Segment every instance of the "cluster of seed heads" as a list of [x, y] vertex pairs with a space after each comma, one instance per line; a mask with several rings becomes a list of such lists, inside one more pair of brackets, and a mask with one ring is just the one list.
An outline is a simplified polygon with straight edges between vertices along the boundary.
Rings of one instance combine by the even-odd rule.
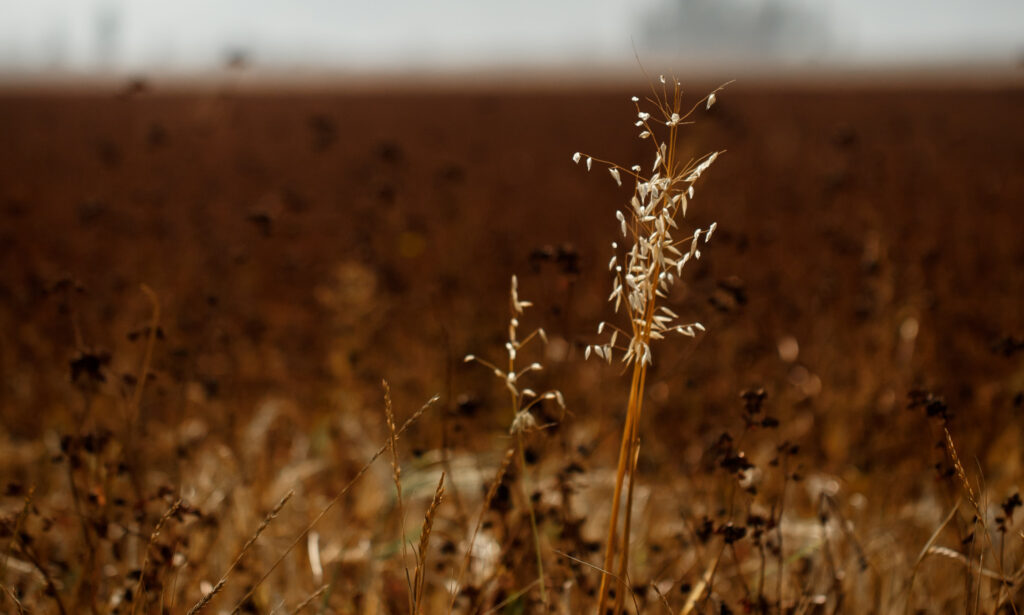
[[510, 430], [512, 434], [528, 432], [537, 427], [536, 419], [530, 411], [537, 404], [543, 400], [554, 400], [562, 409], [566, 408], [562, 393], [557, 390], [550, 390], [540, 394], [529, 388], [521, 388], [521, 381], [526, 374], [543, 369], [542, 363], [535, 362], [517, 370], [516, 363], [520, 351], [536, 338], [547, 344], [546, 332], [541, 328], [537, 328], [520, 341], [518, 330], [520, 325], [519, 318], [532, 303], [519, 298], [517, 277], [513, 275], [511, 279], [510, 292], [510, 303], [511, 313], [508, 330], [508, 340], [505, 345], [508, 357], [508, 368], [503, 370], [492, 363], [471, 354], [465, 356], [464, 362], [476, 362], [492, 370], [495, 376], [503, 382], [511, 396], [514, 415]]
[[[627, 364], [637, 362], [653, 364], [650, 342], [673, 332], [692, 337], [706, 329], [700, 322], [681, 324], [678, 315], [666, 306], [657, 306], [657, 299], [665, 298], [672, 285], [679, 279], [686, 264], [701, 257], [700, 245], [710, 240], [717, 226], [714, 222], [706, 229], [698, 228], [682, 237], [677, 220], [685, 218], [689, 201], [694, 198], [694, 184], [722, 152], [715, 152], [684, 164], [676, 159], [675, 142], [678, 126], [691, 123], [688, 119], [702, 102], [709, 110], [717, 96], [713, 92], [684, 113], [680, 113], [681, 87], [677, 80], [670, 98], [665, 78], [661, 76], [662, 92], [648, 99], [669, 131], [667, 137], [660, 141], [655, 130], [661, 124], [652, 113], [641, 110], [641, 100], [635, 96], [631, 98], [637, 110], [639, 138], [653, 141], [656, 154], [648, 176], [638, 164], [628, 168], [602, 160], [617, 185], [622, 186], [622, 174], [631, 175], [635, 180], [634, 193], [625, 211], [615, 211], [622, 237], [633, 244], [627, 251], [612, 241], [613, 255], [607, 264], [615, 279], [609, 301], [614, 304], [616, 313], [624, 310], [630, 325], [624, 329], [602, 321], [597, 332], [602, 335], [607, 327], [611, 331], [606, 343], [586, 347], [585, 358], [592, 354], [611, 363], [615, 352], [622, 352], [621, 360]], [[596, 160], [588, 155], [584, 160], [589, 172]], [[585, 157], [577, 151], [572, 160], [578, 164]]]

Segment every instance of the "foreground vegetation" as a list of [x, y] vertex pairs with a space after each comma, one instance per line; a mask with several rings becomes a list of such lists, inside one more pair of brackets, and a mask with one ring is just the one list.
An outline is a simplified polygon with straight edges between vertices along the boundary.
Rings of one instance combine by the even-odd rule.
[[[864, 317], [874, 329], [836, 308], [834, 322], [871, 339], [872, 352], [834, 333], [837, 357], [820, 348], [815, 361], [794, 334], [778, 335], [767, 349], [740, 343], [749, 288], [728, 278], [702, 289], [708, 258], [697, 261], [713, 233], [726, 252], [740, 245], [727, 226], [685, 218], [689, 199], [712, 211], [717, 203], [690, 189], [718, 155], [703, 157], [683, 138], [690, 118], [677, 84], [656, 85], [649, 101], [635, 100], [643, 145], [654, 143], [653, 158], [639, 167], [610, 165], [601, 190], [634, 178], [634, 194], [614, 193], [623, 210], [593, 213], [597, 230], [614, 232], [613, 284], [610, 305], [569, 315], [590, 327], [622, 310], [624, 321], [600, 326], [599, 337], [576, 333], [549, 305], [568, 305], [579, 264], [565, 246], [530, 253], [537, 270], [497, 285], [511, 309], [507, 323], [449, 334], [446, 362], [422, 360], [414, 347], [387, 357], [391, 369], [356, 379], [354, 354], [373, 351], [375, 329], [388, 309], [372, 268], [350, 262], [337, 270], [337, 284], [318, 290], [331, 320], [319, 324], [337, 347], [330, 403], [313, 410], [296, 403], [286, 389], [250, 399], [224, 397], [217, 381], [179, 366], [172, 339], [181, 322], [162, 294], [144, 285], [116, 353], [91, 348], [79, 322], [95, 301], [72, 278], [56, 280], [45, 290], [77, 337], [59, 400], [35, 421], [11, 393], [5, 403], [2, 585], [4, 611], [77, 613], [320, 612], [358, 613], [626, 612], [1016, 612], [1024, 574], [1014, 462], [1021, 450], [1013, 439], [988, 440], [963, 414], [987, 403], [994, 409], [1019, 407], [1019, 341], [1009, 335], [991, 347], [992, 374], [972, 401], [947, 402], [935, 377], [908, 373], [923, 345], [925, 316], [893, 300], [877, 270], [886, 266], [876, 238], [865, 242], [863, 260], [875, 304]], [[239, 350], [204, 355], [224, 378], [251, 368], [256, 353]], [[476, 302], [485, 323], [505, 319], [494, 292]], [[423, 379], [379, 386], [409, 362]], [[753, 386], [731, 388], [719, 373], [743, 369]], [[751, 353], [772, 358], [775, 371], [737, 360]], [[711, 97], [694, 101], [693, 112], [712, 112]], [[707, 338], [721, 335], [728, 343], [709, 354]], [[786, 311], [786, 298], [767, 293], [765, 302]], [[740, 274], [767, 264], [742, 258]], [[609, 165], [581, 154], [578, 165]], [[691, 338], [660, 342], [672, 332]], [[782, 241], [774, 251], [800, 250]], [[400, 236], [398, 250], [415, 248]]]

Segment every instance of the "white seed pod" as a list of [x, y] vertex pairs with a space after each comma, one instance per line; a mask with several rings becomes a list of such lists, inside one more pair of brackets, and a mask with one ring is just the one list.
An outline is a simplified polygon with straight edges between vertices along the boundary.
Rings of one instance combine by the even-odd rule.
[[554, 399], [558, 405], [564, 409], [565, 408], [564, 399], [560, 391], [556, 390], [552, 390], [545, 393], [542, 397], [542, 399]]
[[587, 170], [590, 171], [592, 167], [592, 163], [593, 161], [591, 157], [587, 157], [586, 166], [587, 166]]
[[510, 428], [510, 433], [514, 434], [530, 432], [537, 427], [536, 420], [528, 410], [524, 410], [517, 413]]
[[475, 355], [471, 354], [467, 354], [464, 358], [464, 362], [471, 362], [475, 360], [476, 359]]
[[717, 222], [713, 222], [710, 226], [705, 234], [705, 245], [709, 241], [712, 235], [717, 227]]
[[682, 270], [690, 257], [689, 253], [686, 253], [677, 263], [676, 268], [676, 272], [678, 277], [682, 277]]
[[651, 134], [650, 132], [645, 130], [639, 134], [639, 138], [641, 139], [645, 139], [650, 138]]
[[609, 168], [609, 172], [617, 184], [617, 185], [621, 187], [622, 183], [619, 170], [613, 167]]
[[573, 162], [578, 164], [580, 162], [581, 158], [581, 153], [579, 152], [575, 152], [572, 157]]
[[711, 93], [708, 97], [706, 107], [706, 109], [710, 109], [715, 103], [716, 101], [716, 97], [715, 93]]
[[632, 96], [631, 99], [631, 101], [635, 103], [638, 102], [639, 102], [639, 98], [636, 96]]

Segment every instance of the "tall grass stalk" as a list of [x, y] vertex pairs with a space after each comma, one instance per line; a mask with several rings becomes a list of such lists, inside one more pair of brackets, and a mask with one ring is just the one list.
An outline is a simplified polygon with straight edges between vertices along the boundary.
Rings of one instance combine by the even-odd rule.
[[[621, 612], [628, 572], [631, 519], [635, 475], [640, 446], [639, 428], [649, 367], [653, 364], [651, 344], [673, 332], [693, 338], [705, 328], [698, 322], [680, 324], [678, 314], [660, 304], [689, 261], [699, 259], [702, 234], [705, 245], [715, 231], [716, 223], [688, 234], [680, 230], [677, 220], [684, 218], [697, 181], [721, 152], [714, 152], [698, 159], [684, 160], [678, 143], [680, 127], [693, 123], [691, 118], [701, 105], [710, 110], [722, 86], [684, 111], [681, 83], [660, 77], [645, 102], [652, 110], [646, 112], [639, 97], [631, 98], [637, 110], [639, 137], [653, 143], [655, 156], [648, 175], [643, 167], [636, 165], [628, 168], [576, 152], [572, 158], [577, 164], [584, 160], [589, 171], [595, 162], [607, 167], [612, 179], [621, 187], [623, 174], [634, 178], [634, 193], [627, 208], [616, 212], [622, 238], [632, 243], [628, 251], [613, 241], [614, 254], [607, 265], [614, 277], [610, 303], [628, 319], [624, 327], [602, 322], [597, 329], [599, 334], [610, 331], [607, 343], [587, 347], [585, 357], [594, 356], [611, 364], [616, 354], [632, 371], [626, 415], [622, 433], [602, 569], [597, 612], [603, 614], [606, 610], [610, 579], [616, 579], [614, 612]], [[624, 487], [626, 508], [620, 529], [620, 519]]]
[[402, 545], [401, 555], [407, 584], [410, 613], [415, 613], [415, 593], [407, 564], [408, 558], [407, 542], [405, 538], [405, 515], [401, 477], [401, 468], [398, 457], [398, 437], [391, 396], [390, 386], [386, 380], [381, 380], [384, 393], [386, 424], [389, 431], [389, 438], [388, 443], [391, 454], [392, 470], [392, 476], [396, 491], [396, 503], [399, 521], [399, 539]]
[[554, 400], [560, 407], [565, 408], [563, 396], [559, 390], [549, 390], [539, 395], [530, 388], [522, 388], [521, 379], [531, 372], [543, 370], [542, 365], [538, 361], [517, 370], [516, 363], [522, 349], [537, 338], [547, 343], [547, 335], [541, 327], [519, 340], [520, 317], [532, 303], [519, 298], [517, 277], [512, 275], [510, 287], [510, 303], [509, 338], [505, 345], [508, 357], [506, 370], [501, 369], [491, 362], [471, 354], [465, 357], [465, 362], [476, 362], [490, 369], [496, 377], [502, 380], [509, 394], [512, 414], [510, 433], [515, 441], [516, 454], [520, 471], [520, 495], [528, 514], [536, 556], [541, 600], [546, 606], [547, 602], [541, 540], [535, 514], [529, 494], [523, 485], [527, 471], [524, 441], [524, 434], [528, 434], [538, 427], [536, 419], [531, 412], [533, 407], [545, 400]]

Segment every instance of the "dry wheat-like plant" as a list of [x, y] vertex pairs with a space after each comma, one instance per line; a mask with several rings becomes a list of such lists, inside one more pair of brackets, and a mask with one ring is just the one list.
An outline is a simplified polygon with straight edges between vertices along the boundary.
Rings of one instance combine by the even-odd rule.
[[[608, 595], [608, 585], [618, 556], [614, 613], [621, 611], [627, 573], [633, 482], [639, 450], [639, 424], [648, 367], [653, 364], [652, 343], [672, 333], [693, 337], [706, 329], [700, 322], [681, 323], [679, 315], [659, 302], [681, 276], [687, 263], [701, 258], [700, 245], [710, 240], [717, 226], [714, 222], [706, 229], [697, 228], [691, 232], [680, 229], [679, 221], [685, 217], [697, 181], [722, 152], [714, 152], [696, 160], [682, 160], [678, 140], [680, 127], [692, 123], [691, 118], [700, 106], [710, 109], [723, 85], [684, 111], [682, 104], [683, 92], [679, 80], [669, 81], [662, 75], [645, 102], [652, 106], [651, 112], [645, 111], [639, 98], [632, 97], [637, 113], [636, 127], [640, 129], [639, 137], [653, 143], [655, 156], [648, 175], [639, 164], [629, 168], [577, 152], [572, 157], [577, 164], [584, 160], [589, 171], [595, 162], [606, 166], [615, 183], [621, 187], [623, 174], [635, 179], [634, 192], [626, 209], [615, 213], [623, 239], [632, 245], [627, 249], [616, 241], [612, 243], [614, 253], [607, 265], [613, 276], [613, 287], [609, 299], [617, 312], [627, 318], [624, 326], [603, 322], [598, 325], [598, 335], [609, 331], [606, 343], [587, 346], [584, 357], [594, 356], [611, 363], [619, 352], [622, 363], [633, 368], [628, 405], [622, 436], [599, 592], [598, 613], [604, 613]], [[621, 532], [618, 525], [624, 485], [627, 499]]]
[[439, 479], [433, 498], [425, 514], [416, 555], [417, 562], [414, 574], [413, 587], [413, 602], [412, 615], [419, 615], [423, 612], [422, 605], [425, 593], [426, 575], [426, 565], [429, 542], [435, 518], [444, 496], [444, 483], [446, 474], [442, 472]]

